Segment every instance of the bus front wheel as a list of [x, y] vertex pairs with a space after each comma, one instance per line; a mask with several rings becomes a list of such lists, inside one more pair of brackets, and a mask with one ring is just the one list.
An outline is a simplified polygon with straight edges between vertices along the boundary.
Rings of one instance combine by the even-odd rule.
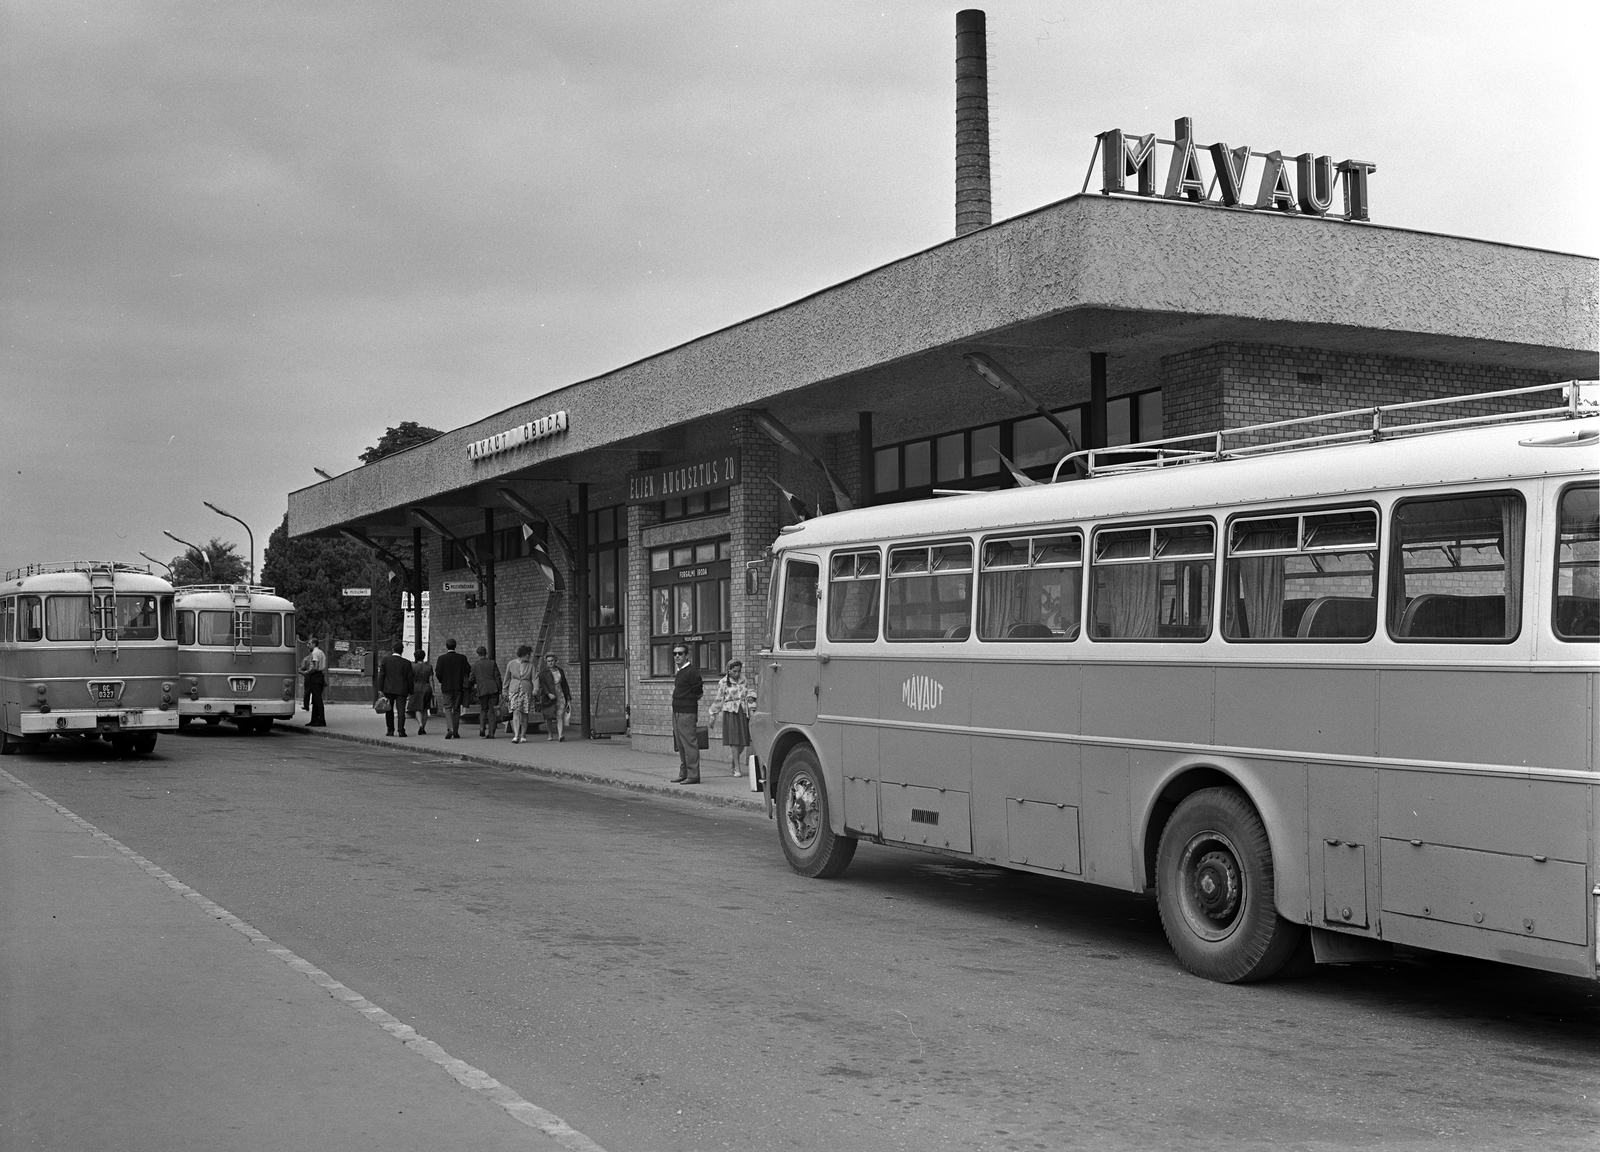
[[843, 872], [853, 857], [857, 842], [854, 838], [835, 835], [830, 826], [827, 796], [815, 754], [807, 746], [793, 750], [784, 760], [777, 791], [778, 823], [783, 851], [792, 868], [804, 876], [815, 878], [832, 878]]
[[1278, 916], [1274, 894], [1274, 868], [1267, 833], [1259, 817], [1242, 793], [1230, 788], [1209, 788], [1193, 793], [1180, 803], [1162, 833], [1157, 856], [1158, 909], [1166, 936], [1182, 964], [1197, 976], [1228, 983], [1262, 980], [1274, 975], [1291, 959], [1305, 929]]

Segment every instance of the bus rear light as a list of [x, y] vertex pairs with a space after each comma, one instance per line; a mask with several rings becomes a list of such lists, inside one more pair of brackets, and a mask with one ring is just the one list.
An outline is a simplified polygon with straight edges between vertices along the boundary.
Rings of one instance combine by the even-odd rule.
[[295, 679], [289, 677], [283, 678], [283, 698], [286, 700], [292, 700], [294, 696]]
[[63, 716], [58, 718], [56, 721], [56, 727], [59, 729], [64, 729], [67, 725], [67, 718]]

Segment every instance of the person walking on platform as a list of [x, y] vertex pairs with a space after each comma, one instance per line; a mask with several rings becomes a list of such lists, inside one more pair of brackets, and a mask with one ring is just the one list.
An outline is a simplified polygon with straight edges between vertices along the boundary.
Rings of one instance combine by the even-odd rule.
[[544, 667], [540, 669], [535, 694], [535, 702], [544, 720], [548, 741], [564, 741], [565, 720], [571, 702], [571, 690], [564, 671], [559, 665], [555, 653], [545, 653]]
[[674, 732], [680, 755], [680, 773], [674, 782], [681, 784], [700, 784], [700, 761], [697, 734], [699, 706], [704, 690], [702, 675], [690, 660], [686, 645], [679, 643], [672, 648], [675, 668], [672, 702]]
[[478, 658], [472, 665], [469, 687], [479, 704], [479, 737], [493, 739], [498, 725], [498, 703], [502, 688], [499, 670], [494, 661], [489, 658], [486, 647], [480, 645], [477, 649]]
[[415, 685], [415, 678], [412, 664], [403, 655], [403, 642], [397, 641], [393, 644], [391, 654], [382, 660], [379, 677], [379, 690], [390, 703], [385, 715], [387, 735], [405, 738], [405, 708]]
[[725, 675], [718, 680], [711, 707], [713, 721], [720, 714], [722, 723], [721, 737], [724, 745], [729, 751], [732, 775], [742, 776], [745, 755], [751, 743], [749, 724], [749, 715], [756, 696], [749, 682], [742, 678], [742, 661], [736, 659], [729, 662]]
[[467, 694], [467, 684], [471, 676], [471, 664], [466, 656], [456, 651], [456, 639], [448, 638], [445, 643], [446, 651], [437, 663], [434, 673], [447, 723], [445, 739], [458, 739], [461, 713]]
[[531, 645], [523, 644], [516, 651], [516, 655], [507, 665], [505, 671], [505, 685], [507, 705], [511, 713], [512, 742], [517, 743], [523, 742], [527, 726], [529, 712], [533, 705], [534, 683], [534, 664], [531, 658], [533, 651]]
[[407, 703], [407, 711], [417, 717], [418, 723], [417, 732], [419, 736], [425, 734], [426, 724], [434, 697], [433, 689], [434, 669], [427, 659], [425, 650], [419, 649], [415, 651], [413, 664], [414, 686]]
[[310, 651], [301, 665], [301, 670], [304, 675], [304, 696], [303, 709], [311, 713], [306, 726], [327, 726], [324, 705], [324, 695], [326, 684], [327, 657], [319, 645], [318, 637], [312, 636], [310, 640]]

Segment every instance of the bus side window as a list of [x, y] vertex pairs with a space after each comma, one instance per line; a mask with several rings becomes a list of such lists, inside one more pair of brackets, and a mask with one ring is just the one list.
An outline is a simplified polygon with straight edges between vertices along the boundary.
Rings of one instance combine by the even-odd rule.
[[182, 610], [177, 613], [178, 621], [178, 641], [181, 646], [193, 646], [196, 642], [196, 613], [192, 610]]
[[161, 597], [160, 603], [160, 635], [162, 639], [170, 641], [176, 639], [174, 612], [174, 596], [169, 595]]
[[1394, 509], [1389, 598], [1389, 627], [1395, 640], [1413, 642], [1478, 640], [1509, 641], [1520, 632], [1524, 503], [1519, 493], [1506, 493], [1406, 501]]
[[860, 642], [877, 640], [878, 635], [881, 570], [881, 559], [877, 550], [866, 552], [836, 553], [831, 557], [828, 610], [828, 638], [833, 641]]
[[969, 638], [973, 588], [973, 546], [967, 542], [892, 548], [889, 553], [887, 599], [884, 621], [884, 636], [891, 640], [965, 640]]
[[42, 640], [43, 635], [43, 611], [41, 598], [34, 596], [18, 596], [17, 601], [17, 638], [19, 642], [30, 642]]
[[978, 626], [979, 640], [1073, 640], [1079, 635], [1082, 580], [1082, 537], [1075, 532], [1046, 536], [988, 540], [983, 543]]
[[284, 623], [282, 637], [282, 645], [286, 647], [296, 647], [297, 641], [295, 613], [285, 613], [283, 617]]
[[0, 641], [9, 644], [15, 642], [15, 630], [16, 610], [14, 598], [0, 599]]
[[1376, 630], [1378, 516], [1374, 509], [1349, 509], [1234, 520], [1229, 527], [1227, 564], [1224, 577], [1223, 634], [1232, 641], [1309, 640], [1370, 640]]
[[819, 569], [815, 563], [790, 559], [785, 566], [785, 576], [779, 633], [781, 650], [813, 650], [816, 644], [819, 583]]
[[1585, 484], [1568, 487], [1559, 500], [1553, 625], [1556, 636], [1566, 640], [1593, 640], [1600, 636], [1600, 484]]
[[1134, 640], [1204, 640], [1209, 636], [1214, 572], [1215, 528], [1207, 523], [1096, 531], [1094, 538], [1094, 597], [1092, 638]]

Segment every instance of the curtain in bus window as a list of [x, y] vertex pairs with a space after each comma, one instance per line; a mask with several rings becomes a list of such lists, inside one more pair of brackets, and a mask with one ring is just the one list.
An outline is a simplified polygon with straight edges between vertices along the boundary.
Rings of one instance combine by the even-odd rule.
[[199, 611], [198, 616], [197, 639], [201, 646], [232, 646], [234, 642], [234, 614], [230, 611]]
[[15, 642], [16, 636], [16, 608], [14, 599], [7, 598], [0, 601], [0, 642], [9, 643]]
[[176, 639], [174, 612], [174, 598], [170, 595], [161, 597], [160, 614], [160, 633], [162, 639], [170, 641]]
[[159, 638], [158, 597], [151, 595], [116, 595], [115, 600], [115, 623], [116, 635], [119, 640], [153, 640]]
[[1559, 506], [1556, 557], [1557, 574], [1553, 624], [1556, 634], [1563, 639], [1586, 639], [1600, 636], [1600, 486], [1576, 486], [1563, 493]]
[[1237, 573], [1237, 602], [1230, 606], [1228, 635], [1238, 638], [1260, 639], [1281, 638], [1285, 635], [1285, 558], [1280, 556], [1261, 556], [1234, 560]]
[[1168, 567], [1146, 562], [1103, 566], [1098, 569], [1098, 594], [1096, 598], [1096, 636], [1111, 639], [1147, 639], [1156, 636], [1161, 590], [1158, 567]]
[[1408, 502], [1396, 507], [1394, 532], [1396, 559], [1392, 567], [1390, 610], [1397, 638], [1407, 640], [1511, 639], [1519, 632], [1524, 511], [1521, 495], [1512, 494]]
[[283, 620], [282, 643], [286, 646], [293, 646], [297, 643], [296, 618], [296, 613], [284, 613]]
[[99, 638], [100, 632], [95, 623], [90, 596], [51, 596], [45, 599], [45, 638], [52, 641], [86, 641]]
[[779, 632], [781, 650], [808, 650], [815, 648], [819, 578], [819, 567], [813, 563], [790, 560], [786, 566]]
[[281, 617], [278, 613], [252, 612], [252, 645], [259, 647], [276, 647], [281, 645]]
[[830, 640], [849, 642], [875, 641], [878, 635], [881, 574], [878, 552], [836, 554], [832, 556], [828, 604], [828, 635]]
[[1064, 641], [1074, 639], [1079, 631], [1078, 612], [1081, 588], [1081, 568], [1042, 568], [1038, 569], [986, 571], [982, 576], [979, 621], [980, 639], [1048, 639]]
[[185, 611], [177, 612], [178, 636], [178, 643], [183, 646], [193, 646], [196, 642], [196, 628], [195, 611]]

